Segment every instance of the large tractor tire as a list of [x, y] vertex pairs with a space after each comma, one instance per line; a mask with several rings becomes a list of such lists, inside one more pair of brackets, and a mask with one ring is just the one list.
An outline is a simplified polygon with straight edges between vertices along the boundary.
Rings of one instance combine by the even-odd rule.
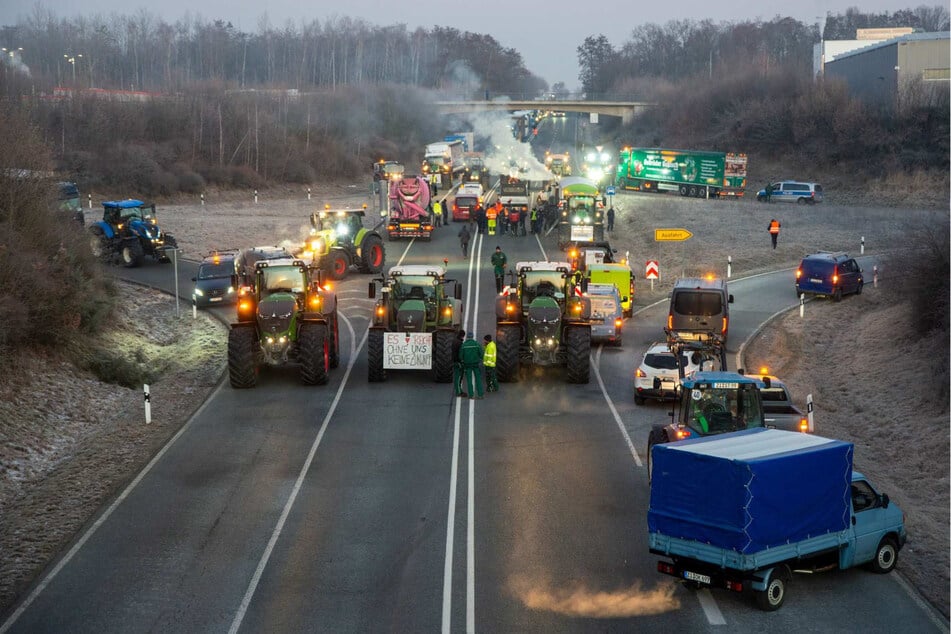
[[90, 228], [90, 250], [96, 258], [101, 260], [105, 258], [109, 251], [108, 240], [105, 236], [103, 230], [98, 226], [94, 226]]
[[237, 327], [230, 330], [228, 340], [228, 362], [229, 378], [231, 386], [238, 389], [252, 388], [256, 385], [258, 373], [255, 360], [256, 334], [254, 329], [250, 327]]
[[335, 309], [329, 322], [329, 335], [330, 339], [329, 354], [329, 368], [338, 368], [340, 359], [339, 350], [339, 325], [337, 312]]
[[519, 349], [521, 329], [518, 325], [503, 325], [497, 327], [496, 335], [497, 353], [497, 376], [500, 381], [508, 383], [518, 381], [519, 371]]
[[350, 259], [346, 252], [341, 249], [333, 249], [327, 257], [327, 269], [329, 274], [333, 280], [341, 280], [345, 278], [349, 269], [350, 263]]
[[375, 328], [369, 330], [367, 343], [368, 365], [368, 382], [384, 382], [386, 379], [386, 372], [383, 367], [384, 353], [384, 330]]
[[381, 272], [385, 264], [385, 249], [381, 238], [376, 235], [369, 235], [364, 238], [361, 247], [361, 253], [360, 272], [376, 274]]
[[120, 253], [123, 266], [127, 268], [140, 267], [144, 260], [145, 254], [142, 246], [138, 239], [132, 240], [125, 240], [121, 247]]
[[456, 337], [456, 332], [448, 330], [440, 330], [433, 333], [432, 368], [432, 377], [435, 382], [440, 383], [451, 383], [453, 376], [453, 366], [454, 360], [452, 354], [453, 342]]
[[327, 325], [320, 323], [305, 323], [300, 328], [298, 341], [299, 349], [299, 359], [301, 364], [300, 375], [303, 383], [309, 385], [323, 385], [328, 383], [330, 362], [329, 355], [331, 343], [329, 338]]
[[586, 326], [568, 326], [565, 331], [565, 342], [567, 353], [567, 382], [572, 383], [587, 384], [590, 379], [590, 351], [591, 343], [590, 328]]

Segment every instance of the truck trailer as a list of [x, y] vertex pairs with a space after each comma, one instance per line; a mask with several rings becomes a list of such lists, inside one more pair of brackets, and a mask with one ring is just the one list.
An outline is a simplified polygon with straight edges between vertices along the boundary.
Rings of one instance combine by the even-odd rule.
[[852, 471], [853, 447], [852, 443], [799, 433], [762, 428], [653, 446], [652, 450], [653, 476], [651, 480], [648, 524], [650, 552], [667, 558], [658, 562], [658, 572], [676, 577], [691, 587], [723, 588], [739, 592], [751, 589], [760, 609], [773, 612], [783, 605], [792, 571], [813, 572], [866, 565], [875, 573], [888, 573], [896, 567], [899, 551], [906, 541], [903, 512], [884, 494], [878, 493], [862, 474]]
[[747, 155], [743, 154], [687, 150], [625, 147], [620, 150], [615, 182], [616, 186], [636, 191], [653, 192], [676, 191], [682, 196], [701, 197], [738, 197], [744, 195], [747, 173]]

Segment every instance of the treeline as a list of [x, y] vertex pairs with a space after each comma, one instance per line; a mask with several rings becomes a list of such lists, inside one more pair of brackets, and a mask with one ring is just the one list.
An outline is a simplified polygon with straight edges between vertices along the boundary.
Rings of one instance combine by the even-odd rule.
[[17, 53], [13, 60], [21, 72], [28, 73], [38, 90], [58, 85], [176, 93], [197, 83], [214, 82], [233, 88], [263, 87], [304, 90], [320, 87], [390, 83], [432, 89], [448, 88], [481, 96], [486, 92], [535, 94], [547, 87], [544, 80], [526, 70], [520, 52], [500, 45], [493, 37], [446, 27], [410, 30], [404, 25], [376, 26], [359, 19], [343, 17], [276, 28], [263, 21], [256, 33], [240, 31], [227, 21], [185, 17], [172, 25], [144, 11], [128, 16], [59, 19], [53, 12], [37, 8], [24, 22], [0, 29], [0, 40]]
[[893, 13], [864, 13], [852, 7], [843, 14], [827, 14], [820, 38], [820, 24], [806, 24], [787, 17], [777, 17], [772, 20], [716, 23], [710, 20], [681, 20], [640, 26], [633, 31], [629, 40], [616, 47], [603, 35], [588, 36], [577, 49], [583, 89], [589, 94], [627, 94], [631, 79], [656, 78], [671, 81], [699, 78], [722, 79], [735, 75], [737, 70], [753, 66], [764, 72], [781, 67], [785, 73], [811, 78], [813, 59], [813, 45], [821, 40], [856, 39], [856, 28], [909, 27], [926, 32], [949, 31], [949, 13], [947, 7], [922, 6]]

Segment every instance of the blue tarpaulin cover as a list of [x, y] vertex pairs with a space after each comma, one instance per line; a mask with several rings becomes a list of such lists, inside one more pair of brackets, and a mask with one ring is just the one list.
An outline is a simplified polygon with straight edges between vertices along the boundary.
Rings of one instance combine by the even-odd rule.
[[652, 475], [648, 527], [650, 532], [700, 542], [746, 554], [845, 529], [849, 527], [851, 503], [850, 490], [853, 448], [851, 443], [794, 432], [758, 428], [733, 433], [655, 445], [652, 454]]

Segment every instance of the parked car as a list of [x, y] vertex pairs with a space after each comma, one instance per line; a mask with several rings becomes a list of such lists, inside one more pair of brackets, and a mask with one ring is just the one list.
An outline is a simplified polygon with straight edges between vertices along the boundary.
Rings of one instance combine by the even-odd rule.
[[[635, 371], [635, 389], [634, 400], [636, 405], [643, 405], [648, 398], [660, 401], [667, 400], [673, 400], [676, 396], [676, 389], [680, 381], [677, 360], [666, 343], [659, 342], [653, 344], [647, 349], [639, 366]], [[701, 358], [699, 353], [683, 354], [684, 377], [688, 377], [700, 369]], [[703, 368], [711, 371], [714, 367], [707, 367]]]
[[[823, 201], [823, 189], [821, 185], [817, 183], [813, 183], [797, 181], [782, 181], [772, 184], [771, 200], [782, 202], [788, 202], [802, 204], [814, 204]], [[756, 198], [759, 202], [766, 202], [767, 195], [765, 188], [758, 191]]]
[[806, 294], [819, 295], [831, 297], [835, 301], [840, 301], [843, 295], [852, 293], [861, 294], [864, 283], [862, 271], [856, 260], [844, 252], [819, 252], [804, 257], [796, 271], [796, 292], [801, 295]]

